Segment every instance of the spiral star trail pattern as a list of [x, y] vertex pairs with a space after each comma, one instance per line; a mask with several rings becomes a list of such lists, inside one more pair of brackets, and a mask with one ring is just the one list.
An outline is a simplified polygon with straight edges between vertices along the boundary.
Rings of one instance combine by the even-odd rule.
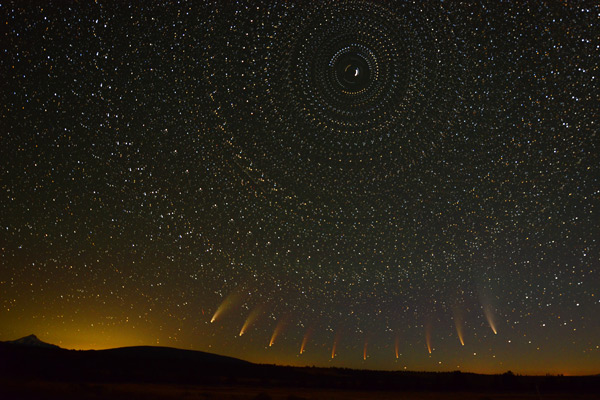
[[380, 369], [539, 373], [600, 373], [599, 176], [598, 97], [599, 7], [573, 3], [501, 3], [484, 6], [443, 2], [385, 2], [352, 0], [315, 2], [273, 1], [135, 3], [82, 2], [53, 5], [2, 3], [0, 7], [5, 26], [2, 71], [2, 140], [0, 292], [0, 341], [35, 333], [44, 339], [72, 349], [154, 344], [209, 351], [259, 362]]

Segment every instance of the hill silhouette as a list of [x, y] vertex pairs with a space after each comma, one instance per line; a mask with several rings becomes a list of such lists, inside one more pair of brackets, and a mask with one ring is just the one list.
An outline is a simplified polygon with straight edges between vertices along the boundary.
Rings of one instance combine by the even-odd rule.
[[126, 347], [102, 350], [69, 350], [40, 341], [34, 334], [14, 341], [0, 342], [0, 357], [7, 362], [0, 364], [0, 375], [7, 376], [39, 378], [55, 380], [90, 380], [94, 381], [187, 382], [202, 381], [203, 376], [220, 376], [227, 375], [229, 370], [244, 373], [248, 372], [254, 364], [238, 359], [205, 352], [154, 346], [142, 346]]
[[204, 352], [163, 347], [143, 346], [87, 351], [67, 350], [41, 341], [33, 335], [13, 341], [0, 342], [0, 380], [7, 379], [13, 382], [46, 382], [110, 384], [136, 383], [140, 384], [197, 385], [202, 387], [289, 388], [322, 389], [342, 391], [382, 391], [403, 392], [410, 391], [447, 392], [497, 392], [588, 393], [597, 393], [600, 388], [600, 376], [573, 377], [555, 376], [520, 376], [509, 372], [499, 375], [482, 375], [457, 371], [445, 373], [423, 372], [355, 370], [335, 368], [289, 367], [256, 364], [238, 359]]

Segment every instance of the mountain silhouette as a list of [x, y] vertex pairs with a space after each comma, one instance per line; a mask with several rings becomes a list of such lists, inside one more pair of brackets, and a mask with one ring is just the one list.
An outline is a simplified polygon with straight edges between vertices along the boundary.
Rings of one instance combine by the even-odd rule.
[[[569, 377], [565, 376], [523, 376], [510, 373], [491, 375], [483, 375], [460, 372], [424, 372], [357, 370], [334, 368], [296, 367], [256, 364], [239, 359], [205, 352], [164, 347], [146, 346], [126, 347], [102, 350], [68, 350], [41, 341], [34, 334], [20, 339], [0, 343], [0, 383], [3, 379], [7, 382], [63, 382], [93, 384], [119, 384], [123, 383], [193, 385], [200, 387], [244, 387], [315, 388], [339, 390], [394, 391], [463, 391], [486, 392], [527, 391], [537, 387], [541, 392], [570, 393], [597, 393], [600, 386], [600, 376]], [[14, 398], [23, 398], [16, 389]], [[2, 396], [2, 385], [0, 384], [0, 398], [8, 398]]]
[[4, 342], [7, 343], [17, 345], [34, 347], [49, 348], [60, 349], [60, 347], [56, 345], [51, 344], [44, 342], [39, 339], [33, 334], [26, 336], [16, 340]]
[[210, 377], [213, 381], [218, 377], [241, 375], [252, 375], [258, 365], [235, 358], [205, 352], [164, 347], [146, 346], [125, 347], [101, 350], [69, 350], [41, 341], [34, 334], [12, 341], [0, 342], [0, 377], [5, 376], [54, 380], [94, 381], [181, 382], [193, 382], [202, 381]]

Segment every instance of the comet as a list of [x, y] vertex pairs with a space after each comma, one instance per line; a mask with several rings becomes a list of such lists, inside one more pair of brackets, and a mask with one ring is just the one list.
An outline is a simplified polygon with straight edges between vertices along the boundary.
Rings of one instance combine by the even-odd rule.
[[303, 338], [303, 339], [300, 350], [300, 354], [304, 354], [303, 353], [305, 350], [306, 345], [309, 339], [312, 334], [313, 330], [312, 328], [308, 328], [306, 332]]
[[430, 355], [432, 353], [431, 340], [431, 325], [428, 324], [426, 327], [426, 340], [427, 348]]
[[462, 316], [460, 312], [457, 308], [453, 308], [453, 312], [455, 325], [457, 333], [457, 335], [462, 346], [464, 346], [464, 337], [463, 333]]
[[223, 312], [224, 308], [225, 310], [224, 303], [222, 303], [217, 309], [214, 314], [210, 321], [212, 323], [214, 323], [217, 319]]
[[456, 327], [457, 331], [457, 334], [460, 342], [463, 347], [465, 345], [462, 331], [462, 327], [457, 323]]
[[331, 354], [331, 358], [334, 359], [336, 350], [337, 343], [338, 342], [334, 341]]
[[399, 357], [399, 335], [397, 335], [395, 339], [395, 354], [397, 360]]
[[367, 350], [368, 342], [369, 341], [365, 340], [363, 352], [363, 360], [366, 360], [367, 356]]
[[239, 333], [240, 338], [250, 327], [251, 327], [258, 318], [262, 312], [263, 311], [263, 307], [259, 306], [255, 308], [254, 308], [248, 316], [246, 320]]
[[340, 335], [341, 334], [337, 333], [334, 338], [333, 346], [332, 347], [331, 357], [333, 360], [336, 354], [336, 349], [339, 341]]
[[224, 313], [233, 307], [241, 298], [240, 294], [232, 292], [224, 299], [217, 309], [212, 317], [210, 322], [213, 323], [219, 319]]
[[488, 323], [494, 334], [497, 334], [497, 330], [495, 324], [492, 311], [491, 310], [491, 306], [485, 306], [484, 309], [484, 313]]
[[287, 317], [282, 317], [278, 322], [274, 330], [270, 340], [269, 347], [271, 347], [275, 342], [275, 341], [282, 331], [286, 324], [288, 319], [290, 319]]
[[497, 331], [493, 322], [494, 321], [489, 320], [491, 321], [488, 321], [491, 329], [492, 329], [493, 333], [496, 334], [497, 334]]

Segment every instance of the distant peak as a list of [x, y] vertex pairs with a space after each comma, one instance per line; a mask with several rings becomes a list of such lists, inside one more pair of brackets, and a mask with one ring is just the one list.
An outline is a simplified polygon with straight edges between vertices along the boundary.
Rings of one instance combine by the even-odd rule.
[[10, 341], [8, 343], [16, 344], [19, 345], [39, 347], [52, 348], [59, 348], [59, 346], [58, 346], [41, 341], [36, 335], [32, 334], [29, 335], [16, 340]]

